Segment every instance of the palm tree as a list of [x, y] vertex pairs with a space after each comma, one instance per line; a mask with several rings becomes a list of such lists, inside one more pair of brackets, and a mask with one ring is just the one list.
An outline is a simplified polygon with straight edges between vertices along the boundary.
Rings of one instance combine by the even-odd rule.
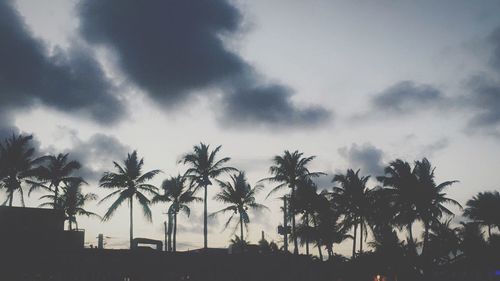
[[146, 183], [156, 175], [162, 171], [158, 170], [153, 170], [143, 173], [142, 169], [144, 162], [142, 158], [139, 160], [136, 151], [132, 151], [123, 162], [123, 166], [114, 161], [113, 163], [117, 171], [118, 172], [105, 172], [99, 183], [100, 187], [112, 189], [119, 189], [112, 192], [100, 201], [101, 203], [113, 197], [117, 196], [117, 198], [109, 208], [103, 218], [104, 221], [109, 220], [121, 204], [127, 200], [129, 201], [130, 221], [130, 248], [132, 248], [133, 232], [133, 199], [136, 198], [142, 208], [144, 215], [148, 221], [152, 221], [152, 215], [149, 207], [150, 203], [150, 200], [145, 194], [156, 196], [158, 189], [153, 185]]
[[76, 226], [76, 230], [78, 230], [78, 223], [76, 217], [81, 216], [93, 217], [101, 219], [102, 218], [98, 215], [83, 208], [86, 203], [99, 199], [96, 194], [92, 193], [82, 194], [82, 186], [85, 182], [81, 180], [73, 180], [69, 181], [66, 181], [66, 186], [61, 187], [62, 193], [59, 197], [55, 194], [51, 194], [43, 196], [39, 199], [49, 199], [49, 201], [40, 205], [40, 207], [51, 207], [55, 209], [63, 210], [65, 214], [65, 218], [69, 223], [69, 230], [73, 230], [73, 222]]
[[466, 202], [466, 207], [463, 215], [470, 219], [488, 228], [488, 235], [490, 239], [492, 235], [491, 231], [493, 227], [500, 228], [500, 194], [497, 190], [492, 192], [480, 192], [471, 199]]
[[393, 218], [393, 222], [400, 228], [406, 227], [409, 236], [407, 240], [416, 255], [416, 246], [412, 231], [414, 222], [417, 220], [417, 213], [414, 201], [419, 192], [418, 181], [411, 166], [408, 162], [398, 159], [393, 161], [384, 169], [385, 175], [376, 178], [387, 189], [388, 196], [393, 203], [393, 209], [395, 212]]
[[309, 243], [314, 240], [314, 228], [310, 226], [314, 219], [315, 212], [317, 212], [320, 198], [319, 197], [323, 195], [317, 195], [317, 187], [313, 180], [309, 178], [299, 181], [296, 192], [295, 200], [292, 204], [295, 208], [295, 214], [301, 215], [301, 223], [297, 226], [296, 233], [295, 233], [300, 242], [301, 246], [305, 245], [306, 255], [309, 255]]
[[343, 225], [344, 224], [339, 224], [339, 218], [340, 214], [339, 211], [332, 208], [322, 208], [317, 214], [315, 225], [316, 225], [315, 230], [318, 243], [318, 246], [324, 246], [327, 251], [328, 258], [330, 261], [333, 257], [333, 245], [342, 243], [345, 239], [352, 238], [352, 236], [347, 234], [348, 228]]
[[14, 193], [18, 192], [20, 196], [21, 206], [25, 207], [24, 200], [24, 194], [22, 186], [24, 182], [25, 184], [33, 175], [34, 166], [38, 164], [41, 160], [39, 158], [33, 159], [35, 150], [30, 143], [33, 139], [33, 135], [20, 135], [18, 136], [12, 135], [12, 137], [5, 140], [3, 144], [0, 142], [0, 188], [6, 189], [7, 194], [7, 198], [3, 205], [7, 204], [12, 207]]
[[204, 203], [204, 249], [208, 248], [208, 238], [207, 207], [207, 187], [213, 183], [209, 180], [218, 178], [221, 174], [237, 170], [232, 167], [224, 166], [230, 159], [228, 156], [216, 161], [216, 157], [222, 146], [217, 146], [214, 150], [210, 151], [210, 146], [202, 143], [193, 147], [193, 152], [188, 153], [183, 156], [179, 163], [187, 164], [189, 167], [185, 174], [191, 181], [191, 184], [195, 184], [195, 191], [203, 187], [204, 191], [204, 195], [203, 199]]
[[[294, 202], [295, 194], [298, 182], [306, 178], [317, 177], [324, 174], [319, 172], [310, 172], [307, 166], [316, 156], [303, 157], [303, 153], [296, 151], [291, 153], [286, 149], [282, 155], [278, 155], [273, 158], [273, 164], [270, 168], [269, 171], [272, 177], [266, 178], [260, 181], [268, 181], [280, 184], [272, 189], [267, 196], [268, 197], [272, 194], [286, 187], [291, 188], [290, 197], [290, 202]], [[295, 221], [294, 208], [293, 204], [289, 204], [292, 211], [292, 235], [294, 242], [294, 254], [298, 254], [298, 242], [296, 234], [295, 236]]]
[[212, 215], [222, 214], [228, 212], [233, 212], [225, 224], [224, 229], [228, 227], [236, 214], [238, 214], [238, 222], [235, 227], [240, 226], [240, 240], [244, 241], [244, 234], [243, 227], [246, 227], [250, 221], [248, 213], [248, 209], [258, 210], [267, 209], [267, 207], [256, 202], [255, 196], [264, 186], [258, 185], [253, 188], [248, 184], [244, 172], [240, 172], [236, 175], [231, 175], [231, 181], [225, 182], [217, 180], [221, 188], [221, 191], [215, 195], [214, 200], [230, 205], [216, 212]]
[[378, 178], [388, 189], [392, 194], [392, 200], [394, 200], [394, 210], [396, 210], [394, 221], [401, 226], [407, 225], [410, 236], [410, 244], [412, 247], [413, 255], [416, 255], [416, 245], [413, 239], [412, 231], [412, 226], [414, 222], [419, 221], [423, 223], [424, 227], [423, 243], [421, 256], [424, 256], [424, 267], [428, 266], [430, 261], [426, 251], [429, 238], [430, 229], [432, 224], [438, 224], [443, 215], [453, 216], [452, 212], [446, 208], [444, 204], [449, 204], [461, 207], [457, 201], [446, 197], [445, 189], [457, 181], [446, 181], [437, 185], [434, 180], [434, 169], [428, 159], [424, 158], [415, 162], [413, 169], [408, 163], [398, 159], [392, 162], [385, 169], [386, 175]]
[[348, 169], [345, 174], [336, 174], [331, 181], [340, 185], [333, 188], [334, 197], [338, 204], [343, 215], [343, 223], [346, 228], [354, 228], [353, 243], [353, 252], [352, 256], [354, 257], [356, 252], [356, 248], [357, 228], [360, 227], [360, 251], [362, 254], [363, 238], [363, 234], [366, 238], [368, 222], [370, 212], [370, 191], [366, 185], [370, 177], [371, 176], [364, 176], [360, 177], [358, 169], [355, 173], [352, 169]]
[[173, 221], [173, 252], [176, 252], [176, 245], [177, 223], [177, 214], [181, 211], [185, 213], [189, 218], [190, 214], [190, 209], [188, 206], [189, 203], [201, 201], [202, 199], [194, 196], [193, 191], [186, 187], [186, 178], [180, 175], [170, 178], [163, 181], [161, 187], [164, 191], [163, 194], [159, 194], [154, 197], [152, 201], [153, 203], [162, 202], [172, 202], [167, 212], [172, 217]]
[[32, 185], [29, 194], [34, 190], [38, 188], [42, 188], [54, 192], [53, 201], [54, 201], [53, 208], [57, 208], [58, 206], [57, 202], [60, 185], [62, 183], [66, 184], [71, 181], [77, 181], [81, 178], [72, 176], [71, 175], [74, 171], [80, 169], [81, 165], [78, 161], [68, 161], [68, 154], [59, 154], [56, 156], [52, 155], [40, 157], [40, 160], [44, 162], [44, 164], [34, 169], [34, 175], [37, 181], [29, 181]]
[[444, 204], [454, 205], [461, 208], [461, 205], [456, 201], [446, 197], [445, 189], [458, 181], [455, 180], [443, 182], [437, 185], [434, 180], [435, 174], [434, 176], [435, 167], [433, 167], [428, 159], [424, 158], [420, 161], [416, 161], [414, 171], [417, 178], [418, 186], [420, 191], [415, 199], [415, 205], [418, 215], [419, 220], [423, 221], [424, 227], [424, 240], [422, 254], [425, 254], [427, 243], [429, 239], [429, 232], [432, 223], [439, 224], [443, 214], [450, 216], [454, 215]]
[[234, 248], [244, 249], [249, 243], [249, 242], [245, 240], [240, 238], [240, 237], [235, 235], [235, 237], [231, 239], [230, 240], [230, 246], [232, 246]]

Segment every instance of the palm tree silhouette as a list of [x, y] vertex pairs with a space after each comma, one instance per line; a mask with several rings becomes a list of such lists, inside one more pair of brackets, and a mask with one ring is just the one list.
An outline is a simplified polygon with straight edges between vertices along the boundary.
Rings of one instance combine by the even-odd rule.
[[245, 240], [240, 238], [239, 236], [235, 235], [235, 237], [231, 239], [230, 240], [230, 246], [235, 247], [233, 248], [237, 248], [244, 249], [248, 244], [249, 246], [249, 242]]
[[398, 159], [393, 161], [384, 169], [385, 175], [377, 177], [377, 180], [385, 187], [392, 202], [394, 211], [393, 222], [401, 228], [406, 227], [409, 236], [408, 239], [408, 244], [412, 249], [414, 254], [416, 254], [416, 246], [413, 234], [413, 225], [417, 218], [417, 213], [414, 201], [419, 191], [418, 182], [413, 170], [408, 162]]
[[346, 228], [354, 228], [352, 257], [355, 257], [357, 232], [358, 224], [360, 229], [360, 253], [362, 253], [363, 239], [363, 234], [366, 238], [370, 207], [370, 191], [367, 187], [366, 184], [370, 177], [371, 176], [359, 176], [360, 169], [355, 172], [349, 168], [345, 174], [336, 174], [333, 178], [332, 182], [336, 182], [340, 185], [333, 188], [334, 197], [337, 201], [343, 215], [343, 223]]
[[210, 179], [217, 179], [221, 174], [233, 171], [238, 171], [232, 167], [224, 166], [230, 159], [230, 157], [225, 157], [216, 161], [216, 157], [222, 146], [217, 146], [214, 150], [210, 151], [210, 146], [200, 142], [200, 144], [193, 147], [193, 152], [188, 153], [183, 156], [179, 163], [187, 164], [189, 167], [185, 174], [185, 176], [191, 180], [191, 184], [195, 184], [195, 191], [203, 187], [204, 191], [204, 195], [203, 199], [204, 203], [204, 249], [208, 248], [208, 238], [207, 207], [207, 189], [209, 185], [213, 185]]
[[490, 239], [492, 235], [491, 231], [493, 227], [500, 228], [500, 194], [497, 190], [492, 192], [480, 192], [471, 199], [466, 202], [466, 207], [464, 212], [464, 216], [488, 228], [488, 235]]
[[117, 196], [117, 198], [109, 208], [103, 218], [104, 221], [109, 220], [121, 204], [127, 200], [129, 201], [130, 221], [130, 248], [132, 248], [133, 232], [133, 199], [136, 198], [142, 208], [144, 215], [148, 221], [152, 221], [152, 215], [149, 207], [150, 203], [150, 200], [145, 194], [156, 196], [158, 189], [153, 185], [146, 183], [156, 175], [162, 171], [158, 170], [153, 170], [143, 173], [142, 174], [142, 169], [144, 162], [142, 158], [139, 160], [136, 151], [132, 151], [123, 162], [123, 166], [114, 161], [113, 163], [118, 173], [110, 172], [105, 172], [99, 183], [100, 187], [112, 189], [117, 189], [102, 199], [99, 203], [106, 201], [111, 198]]
[[258, 185], [253, 188], [248, 183], [244, 172], [240, 172], [235, 175], [231, 175], [231, 181], [225, 182], [217, 180], [221, 188], [221, 191], [215, 195], [214, 200], [230, 205], [214, 213], [210, 216], [231, 212], [231, 215], [225, 224], [224, 229], [228, 227], [236, 214], [238, 214], [238, 222], [235, 227], [240, 226], [240, 240], [244, 241], [244, 234], [243, 227], [246, 227], [250, 221], [248, 213], [248, 209], [258, 210], [267, 209], [267, 207], [256, 202], [255, 196], [263, 187], [262, 185]]
[[302, 180], [298, 182], [296, 193], [295, 200], [292, 204], [295, 208], [295, 214], [301, 215], [301, 223], [297, 226], [296, 233], [297, 237], [300, 241], [301, 246], [305, 245], [306, 255], [309, 255], [309, 243], [316, 240], [314, 236], [314, 228], [310, 226], [312, 221], [314, 225], [314, 216], [317, 211], [319, 203], [318, 201], [322, 195], [317, 195], [317, 187], [313, 180], [307, 178]]
[[316, 231], [317, 239], [321, 245], [322, 245], [326, 248], [329, 260], [333, 259], [333, 245], [342, 243], [345, 239], [352, 238], [352, 236], [347, 234], [349, 229], [340, 223], [339, 224], [340, 211], [336, 208], [320, 208], [315, 219]]
[[428, 159], [424, 158], [417, 162], [416, 160], [413, 168], [406, 162], [399, 159], [392, 162], [385, 169], [386, 175], [378, 178], [388, 189], [391, 194], [395, 211], [394, 220], [399, 226], [407, 225], [410, 237], [409, 245], [411, 245], [413, 256], [417, 255], [417, 247], [412, 234], [412, 226], [414, 222], [419, 221], [423, 223], [424, 229], [421, 257], [423, 257], [423, 271], [427, 272], [430, 257], [427, 253], [430, 229], [432, 224], [439, 224], [443, 214], [453, 216], [452, 212], [446, 208], [444, 204], [450, 204], [455, 205], [461, 208], [460, 204], [456, 201], [446, 197], [445, 189], [457, 181], [446, 181], [437, 185], [434, 180], [434, 169]]
[[173, 220], [173, 246], [172, 248], [173, 252], [176, 252], [176, 245], [177, 223], [177, 214], [181, 211], [185, 213], [189, 218], [190, 214], [190, 209], [187, 205], [193, 202], [197, 202], [202, 201], [202, 199], [194, 196], [194, 192], [187, 187], [186, 186], [186, 178], [180, 175], [167, 179], [162, 182], [161, 189], [164, 190], [163, 194], [159, 194], [154, 197], [152, 201], [153, 203], [162, 202], [172, 202], [167, 212], [168, 215], [172, 216]]
[[[260, 180], [278, 183], [280, 184], [272, 189], [267, 196], [268, 197], [272, 194], [286, 187], [291, 188], [290, 197], [290, 202], [292, 203], [294, 200], [297, 184], [302, 180], [306, 178], [317, 177], [324, 174], [320, 172], [310, 172], [307, 166], [316, 156], [303, 157], [303, 153], [296, 151], [291, 153], [286, 149], [282, 155], [278, 155], [273, 158], [273, 164], [269, 170], [271, 177]], [[297, 237], [295, 234], [295, 221], [294, 208], [293, 204], [290, 204], [290, 208], [292, 211], [292, 235], [294, 243], [294, 254], [298, 254], [298, 242]]]
[[34, 167], [41, 162], [40, 158], [33, 159], [35, 149], [30, 144], [33, 138], [33, 135], [18, 135], [20, 136], [11, 135], [13, 136], [5, 140], [3, 144], [0, 142], [0, 189], [2, 188], [6, 189], [7, 195], [7, 200], [1, 205], [9, 204], [7, 205], [12, 206], [14, 193], [18, 191], [20, 198], [21, 206], [25, 206], [24, 200], [23, 183], [27, 183], [33, 176]]
[[66, 186], [61, 187], [62, 192], [59, 197], [55, 194], [44, 195], [39, 199], [49, 199], [49, 202], [43, 203], [39, 207], [50, 207], [63, 210], [65, 214], [65, 220], [67, 220], [69, 224], [69, 230], [73, 230], [73, 222], [75, 225], [78, 231], [78, 223], [76, 217], [81, 216], [93, 217], [101, 219], [99, 215], [84, 209], [84, 205], [87, 203], [98, 199], [97, 195], [93, 193], [82, 194], [82, 185], [87, 183], [81, 180], [76, 179], [74, 180], [65, 181]]
[[53, 208], [57, 208], [59, 204], [57, 204], [59, 188], [61, 183], [65, 184], [71, 181], [78, 181], [79, 177], [70, 176], [74, 171], [80, 169], [81, 166], [79, 162], [75, 161], [68, 161], [68, 154], [59, 154], [56, 156], [52, 155], [40, 157], [40, 161], [43, 161], [43, 165], [36, 168], [33, 172], [37, 181], [30, 181], [32, 187], [30, 188], [29, 195], [34, 190], [38, 188], [42, 188], [46, 190], [54, 192], [53, 201], [54, 201]]
[[429, 231], [432, 223], [439, 224], [443, 214], [450, 216], [455, 215], [449, 209], [444, 206], [444, 204], [454, 205], [461, 208], [461, 205], [456, 201], [445, 196], [447, 195], [444, 191], [446, 188], [457, 182], [457, 180], [447, 181], [437, 184], [434, 182], [435, 174], [434, 176], [435, 167], [433, 167], [428, 159], [424, 158], [421, 160], [415, 162], [415, 169], [414, 169], [418, 184], [419, 191], [418, 195], [415, 199], [415, 206], [418, 214], [418, 218], [424, 223], [424, 238], [422, 254], [425, 254], [426, 248], [429, 238]]

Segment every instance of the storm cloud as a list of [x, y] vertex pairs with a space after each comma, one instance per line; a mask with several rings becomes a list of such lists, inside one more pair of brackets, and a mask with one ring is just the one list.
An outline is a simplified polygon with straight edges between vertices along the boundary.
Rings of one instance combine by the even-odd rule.
[[443, 101], [444, 98], [442, 93], [437, 89], [430, 85], [426, 84], [419, 84], [412, 81], [401, 81], [389, 87], [372, 98], [372, 105], [376, 111], [379, 111], [390, 114], [407, 114], [415, 112], [419, 110], [424, 110], [432, 107]]
[[356, 145], [358, 144], [352, 144], [350, 148], [346, 147], [339, 148], [338, 152], [348, 163], [350, 167], [356, 170], [360, 169], [362, 174], [365, 174], [375, 176], [383, 174], [384, 167], [383, 160], [383, 151], [370, 144]]
[[295, 105], [291, 99], [292, 94], [291, 90], [286, 87], [281, 85], [274, 84], [267, 86], [259, 86], [252, 88], [250, 87], [241, 89], [226, 96], [222, 102], [223, 110], [223, 114], [220, 118], [220, 122], [230, 125], [249, 124], [273, 125], [277, 125], [285, 127], [290, 126], [309, 126], [323, 123], [331, 117], [331, 112], [319, 106], [299, 107]]
[[497, 129], [500, 124], [500, 82], [480, 76], [475, 76], [467, 83], [471, 91], [471, 95], [466, 96], [459, 99], [459, 104], [467, 110], [472, 111], [472, 116], [468, 122], [466, 130], [473, 133], [479, 132], [494, 135], [500, 137], [500, 131]]
[[323, 121], [329, 116], [328, 110], [318, 107], [301, 107], [294, 104], [291, 99], [293, 92], [286, 87], [278, 84], [268, 85], [262, 82], [255, 70], [237, 54], [226, 48], [223, 39], [235, 35], [240, 31], [242, 16], [238, 9], [228, 2], [223, 0], [211, 1], [149, 1], [145, 3], [129, 0], [100, 1], [96, 0], [86, 0], [81, 2], [78, 9], [81, 21], [80, 31], [84, 38], [92, 44], [108, 47], [117, 56], [118, 66], [128, 78], [162, 106], [170, 107], [187, 102], [195, 93], [199, 95], [202, 90], [206, 93], [214, 89], [222, 91], [222, 110], [218, 110], [222, 117], [218, 119], [225, 125], [230, 118], [232, 123], [256, 122], [280, 126], [286, 124], [313, 125]]
[[115, 161], [119, 163], [126, 158], [127, 154], [131, 152], [130, 148], [119, 141], [116, 137], [109, 135], [99, 133], [92, 135], [88, 140], [82, 140], [77, 136], [75, 131], [72, 131], [72, 148], [65, 151], [65, 153], [69, 153], [69, 158], [79, 161], [82, 165], [82, 167], [79, 172], [79, 175], [89, 182], [98, 182], [104, 171], [112, 167], [112, 161]]
[[35, 38], [24, 24], [12, 1], [0, 1], [0, 40], [1, 44], [0, 53], [0, 109], [4, 112], [12, 112], [21, 107], [28, 107], [39, 104], [75, 115], [83, 115], [101, 123], [109, 124], [118, 120], [123, 116], [124, 110], [122, 102], [113, 95], [113, 86], [106, 78], [101, 66], [93, 57], [93, 53], [84, 47], [73, 45], [67, 52], [57, 48], [49, 52], [43, 42]]

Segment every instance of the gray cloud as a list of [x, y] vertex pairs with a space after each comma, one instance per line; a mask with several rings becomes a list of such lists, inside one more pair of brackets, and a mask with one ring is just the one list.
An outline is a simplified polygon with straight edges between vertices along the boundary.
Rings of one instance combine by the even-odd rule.
[[93, 135], [87, 140], [81, 140], [75, 131], [69, 130], [70, 137], [72, 141], [72, 148], [65, 151], [65, 153], [69, 153], [69, 158], [79, 161], [82, 165], [82, 167], [78, 173], [81, 176], [88, 182], [97, 182], [103, 174], [103, 172], [111, 167], [113, 161], [121, 162], [131, 150], [128, 146], [121, 143], [116, 137], [98, 133]]
[[390, 114], [408, 114], [423, 109], [427, 109], [438, 104], [444, 100], [443, 94], [439, 90], [428, 84], [418, 84], [412, 81], [402, 81], [393, 85], [376, 95], [372, 100], [373, 111], [382, 112]]
[[113, 87], [106, 78], [98, 62], [94, 60], [93, 55], [88, 49], [75, 45], [68, 51], [56, 49], [49, 55], [45, 45], [40, 40], [35, 39], [22, 21], [20, 16], [13, 6], [13, 1], [0, 1], [0, 41], [2, 45], [0, 49], [0, 109], [5, 112], [10, 112], [20, 107], [26, 107], [38, 104], [42, 104], [67, 113], [84, 115], [102, 123], [111, 123], [118, 120], [122, 116], [124, 111], [122, 103], [113, 94]]
[[484, 133], [494, 135], [500, 137], [500, 132], [498, 128], [500, 124], [500, 82], [498, 81], [488, 79], [483, 76], [474, 76], [469, 80], [468, 85], [471, 91], [471, 95], [465, 96], [457, 100], [460, 106], [472, 112], [473, 114], [467, 125], [466, 131], [473, 133]]
[[84, 38], [94, 44], [105, 46], [113, 50], [118, 57], [119, 66], [129, 79], [145, 91], [163, 106], [171, 107], [187, 101], [196, 92], [200, 95], [200, 90], [213, 89], [223, 90], [222, 105], [218, 119], [224, 124], [267, 124], [275, 126], [292, 125], [313, 125], [326, 120], [330, 115], [326, 109], [319, 107], [302, 108], [295, 105], [291, 100], [292, 90], [278, 84], [264, 85], [252, 67], [239, 56], [225, 48], [223, 37], [234, 35], [240, 31], [242, 16], [238, 10], [228, 2], [223, 0], [211, 1], [150, 1], [146, 4], [130, 0], [101, 1], [97, 0], [85, 0], [78, 6], [81, 20], [80, 30]]
[[349, 162], [349, 167], [356, 170], [361, 168], [361, 173], [370, 175], [375, 176], [383, 174], [384, 165], [382, 159], [384, 154], [383, 151], [370, 144], [365, 143], [361, 146], [356, 144], [352, 144], [350, 148], [344, 147], [338, 149], [338, 153], [345, 159]]
[[220, 118], [222, 123], [230, 125], [251, 124], [290, 126], [310, 126], [325, 123], [331, 116], [331, 112], [319, 106], [307, 107], [298, 107], [291, 101], [292, 91], [288, 88], [281, 85], [273, 84], [273, 85], [242, 88], [226, 96], [222, 101], [223, 107], [223, 114]]
[[491, 56], [490, 61], [491, 65], [498, 71], [500, 72], [500, 27], [497, 27], [488, 38], [489, 43], [491, 44], [493, 48], [493, 52]]

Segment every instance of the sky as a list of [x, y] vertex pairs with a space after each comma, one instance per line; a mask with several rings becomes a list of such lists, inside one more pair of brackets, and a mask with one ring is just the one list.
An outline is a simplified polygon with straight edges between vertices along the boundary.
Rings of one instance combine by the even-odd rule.
[[[176, 162], [198, 142], [222, 146], [221, 156], [231, 156], [231, 165], [246, 172], [251, 185], [268, 176], [271, 158], [287, 149], [317, 156], [309, 168], [329, 174], [317, 180], [321, 189], [330, 189], [332, 176], [349, 168], [361, 169], [361, 174], [377, 176], [390, 161], [399, 158], [412, 162], [427, 156], [435, 166], [437, 181], [460, 180], [446, 192], [463, 204], [479, 191], [499, 190], [500, 122], [500, 1], [424, 0], [287, 1], [273, 0], [204, 1], [60, 0], [0, 0], [0, 135], [2, 139], [14, 133], [34, 134], [38, 154], [65, 152], [84, 165], [78, 173], [90, 182], [83, 191], [96, 193], [102, 198], [108, 193], [96, 184], [103, 172], [113, 169], [111, 161], [121, 161], [134, 149], [145, 159], [145, 170], [160, 169], [164, 172], [151, 182], [158, 186], [164, 178], [185, 172], [186, 167]], [[106, 235], [106, 246], [119, 248], [128, 246], [128, 213], [125, 204], [109, 222], [80, 218], [79, 225], [86, 230], [86, 243], [95, 245], [98, 233]], [[268, 185], [257, 199], [271, 210], [251, 214], [249, 240], [257, 243], [263, 230], [268, 240], [281, 241], [276, 229], [280, 221], [280, 201], [273, 197], [265, 198], [272, 185]], [[178, 248], [182, 250], [202, 247], [202, 204], [193, 204], [191, 217], [179, 217]], [[166, 206], [156, 205], [153, 209], [153, 223], [146, 222], [138, 211], [135, 215], [135, 236], [162, 239]], [[209, 246], [227, 246], [233, 229], [223, 230], [224, 216], [209, 223]], [[87, 207], [103, 215], [107, 204], [91, 203]], [[36, 207], [42, 194], [34, 193], [27, 201], [27, 206]], [[336, 252], [348, 255], [350, 244], [337, 245]], [[211, 199], [209, 213], [224, 207]], [[209, 190], [209, 199], [218, 191], [216, 185]], [[372, 179], [370, 188], [378, 183]]]

